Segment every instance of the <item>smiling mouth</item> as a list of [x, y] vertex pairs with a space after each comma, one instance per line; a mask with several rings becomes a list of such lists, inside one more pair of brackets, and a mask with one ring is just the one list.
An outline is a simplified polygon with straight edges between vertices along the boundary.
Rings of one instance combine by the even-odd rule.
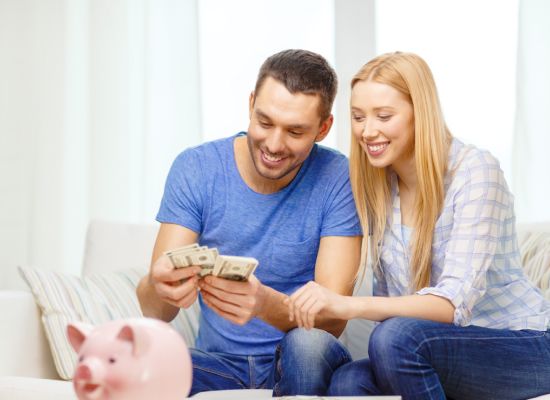
[[389, 143], [381, 143], [383, 144], [367, 145], [367, 146], [370, 152], [377, 153], [383, 150], [387, 147]]
[[263, 158], [267, 161], [271, 163], [278, 163], [284, 159], [286, 157], [271, 155], [263, 151], [261, 153]]

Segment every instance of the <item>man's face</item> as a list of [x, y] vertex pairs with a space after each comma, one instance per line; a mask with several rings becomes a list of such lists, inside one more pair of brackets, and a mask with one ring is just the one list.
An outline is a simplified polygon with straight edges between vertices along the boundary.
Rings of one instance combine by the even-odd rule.
[[297, 173], [301, 165], [307, 158], [315, 142], [321, 141], [329, 131], [332, 123], [332, 116], [322, 123], [319, 113], [319, 96], [300, 93], [293, 94], [288, 91], [282, 83], [268, 76], [257, 93], [251, 95], [249, 109], [250, 121], [247, 138], [250, 154], [257, 173], [262, 177], [274, 181], [280, 180], [283, 186], [289, 183]]

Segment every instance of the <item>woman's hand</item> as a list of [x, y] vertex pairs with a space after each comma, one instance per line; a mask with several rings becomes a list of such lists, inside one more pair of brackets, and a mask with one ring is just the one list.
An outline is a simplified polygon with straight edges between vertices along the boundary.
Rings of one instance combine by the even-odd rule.
[[349, 297], [340, 295], [335, 293], [313, 281], [310, 281], [291, 295], [285, 301], [289, 308], [289, 317], [290, 321], [296, 320], [298, 327], [302, 327], [309, 330], [313, 328], [315, 323], [315, 317], [322, 311], [325, 317], [339, 319], [345, 319], [346, 308]]

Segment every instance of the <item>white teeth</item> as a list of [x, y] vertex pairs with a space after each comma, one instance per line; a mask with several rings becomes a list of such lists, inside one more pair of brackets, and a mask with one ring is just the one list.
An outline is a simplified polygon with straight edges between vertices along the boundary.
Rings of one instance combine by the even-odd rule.
[[265, 153], [263, 153], [265, 158], [269, 161], [273, 162], [277, 162], [281, 160], [283, 158], [281, 157], [277, 157], [271, 156]]
[[375, 152], [379, 151], [387, 147], [388, 143], [383, 143], [385, 144], [373, 145], [368, 145], [369, 150]]

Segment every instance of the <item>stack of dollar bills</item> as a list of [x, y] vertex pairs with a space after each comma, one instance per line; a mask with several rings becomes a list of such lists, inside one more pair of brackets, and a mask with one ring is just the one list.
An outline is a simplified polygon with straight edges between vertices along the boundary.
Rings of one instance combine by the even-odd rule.
[[193, 266], [201, 266], [201, 277], [208, 275], [218, 276], [222, 278], [237, 281], [247, 281], [249, 277], [255, 270], [258, 265], [258, 260], [254, 258], [246, 257], [219, 255], [217, 248], [209, 248], [206, 246], [200, 246], [196, 243], [188, 245], [165, 252], [164, 254], [168, 256], [175, 268], [183, 268]]

